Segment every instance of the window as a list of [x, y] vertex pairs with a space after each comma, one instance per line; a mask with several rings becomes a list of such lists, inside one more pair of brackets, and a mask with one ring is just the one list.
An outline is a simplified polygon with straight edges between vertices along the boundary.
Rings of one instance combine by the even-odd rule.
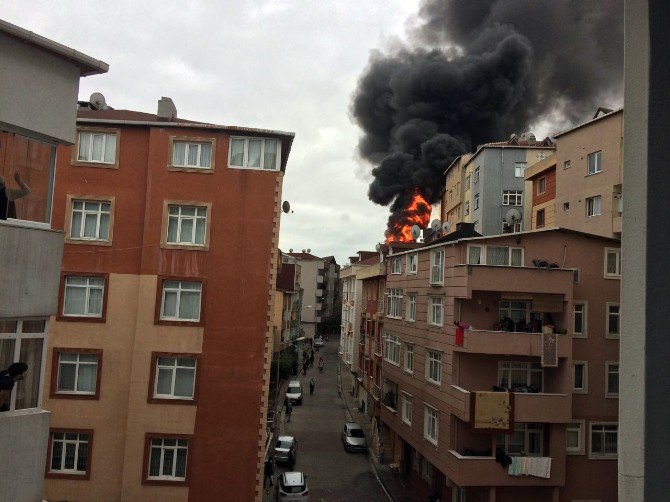
[[387, 317], [401, 318], [401, 301], [403, 296], [401, 289], [388, 289], [386, 293], [388, 297], [387, 302]]
[[536, 216], [536, 225], [539, 229], [540, 228], [545, 226], [545, 209], [542, 209], [537, 211]]
[[475, 231], [479, 232], [480, 230], [480, 224], [479, 220], [475, 220], [473, 224], [474, 228]]
[[512, 329], [520, 331], [530, 322], [530, 317], [532, 302], [528, 301], [512, 300], [505, 300], [501, 299], [499, 303], [499, 319], [510, 318], [513, 324]]
[[429, 324], [442, 327], [443, 323], [444, 297], [436, 297], [430, 296], [430, 309]]
[[513, 390], [519, 389], [524, 390], [531, 388], [538, 392], [542, 392], [543, 388], [543, 371], [540, 363], [508, 361], [499, 361], [498, 366], [498, 386]]
[[475, 210], [479, 209], [479, 193], [478, 193], [474, 195], [474, 208]]
[[467, 175], [465, 181], [465, 191], [469, 190], [471, 185], [471, 175]]
[[586, 303], [582, 302], [573, 302], [573, 335], [576, 337], [585, 338], [587, 333], [587, 307]]
[[403, 369], [409, 373], [413, 373], [414, 362], [413, 358], [414, 354], [414, 346], [409, 344], [405, 344], [404, 348], [404, 352]]
[[280, 169], [281, 149], [280, 143], [277, 139], [261, 138], [251, 138], [231, 137], [229, 166], [241, 168], [269, 170], [277, 171]]
[[610, 248], [605, 248], [605, 278], [610, 277], [619, 278], [621, 275], [621, 262], [620, 249]]
[[431, 269], [430, 284], [443, 284], [444, 268], [444, 257], [445, 253], [444, 249], [440, 249], [431, 251]]
[[408, 293], [407, 297], [408, 295], [406, 310], [406, 320], [413, 323], [416, 319], [416, 303], [417, 293]]
[[64, 284], [63, 316], [80, 317], [102, 318], [103, 314], [105, 279], [101, 277], [85, 276], [66, 276]]
[[606, 362], [606, 380], [607, 384], [606, 391], [606, 397], [618, 397], [619, 393], [619, 362]]
[[90, 454], [92, 439], [92, 431], [77, 431], [61, 429], [52, 429], [50, 436], [50, 448], [48, 477], [57, 477], [57, 475], [69, 475], [80, 476], [84, 479], [88, 479], [90, 475]]
[[575, 283], [579, 283], [580, 281], [580, 272], [578, 268], [574, 269], [573, 270], [573, 282]]
[[586, 213], [587, 217], [589, 217], [601, 215], [601, 196], [593, 196], [595, 197], [586, 198]]
[[161, 320], [181, 321], [196, 322], [200, 320], [202, 283], [198, 282], [186, 281], [164, 280], [163, 287], [160, 317]]
[[479, 166], [475, 168], [473, 176], [473, 183], [476, 184], [479, 182], [480, 172], [480, 168]]
[[538, 457], [542, 456], [543, 444], [543, 428], [541, 424], [525, 423], [515, 423], [513, 433], [509, 435], [505, 434], [499, 434], [497, 443], [499, 447], [503, 448], [506, 453], [511, 456], [519, 456]]
[[116, 164], [116, 153], [117, 135], [114, 133], [90, 132], [80, 131], [79, 135], [77, 159], [80, 162], [93, 163], [112, 164]]
[[486, 246], [485, 252], [486, 264], [488, 265], [503, 266], [523, 266], [523, 248], [512, 248], [505, 246]]
[[201, 206], [185, 206], [168, 204], [168, 210], [167, 243], [171, 244], [204, 246], [206, 241], [207, 217], [207, 207]]
[[588, 392], [588, 363], [585, 361], [573, 361], [573, 392], [576, 393], [584, 394]]
[[435, 445], [439, 444], [438, 443], [439, 423], [439, 413], [436, 409], [426, 405], [424, 407], [424, 438], [428, 440]]
[[448, 201], [451, 202], [452, 202], [453, 198], [453, 190], [449, 189], [451, 190], [448, 190]]
[[571, 166], [571, 162], [570, 160], [566, 160], [565, 162], [564, 160], [563, 168], [565, 169], [569, 169]]
[[478, 265], [482, 264], [482, 246], [470, 245], [468, 247], [467, 264], [474, 264]]
[[46, 319], [0, 319], [0, 368], [4, 369], [8, 367], [14, 362], [21, 361], [28, 364], [28, 371], [24, 374], [24, 379], [17, 382], [10, 396], [9, 411], [39, 407], [41, 404], [43, 377], [43, 356], [46, 344], [47, 323]]
[[189, 439], [180, 437], [149, 437], [148, 451], [149, 450], [146, 480], [167, 481], [171, 481], [182, 482], [186, 480], [186, 471]]
[[71, 199], [71, 219], [69, 235], [71, 240], [102, 241], [111, 241], [110, 230], [111, 212], [111, 200], [85, 200]]
[[99, 388], [99, 380], [102, 351], [98, 350], [74, 349], [64, 349], [54, 348], [54, 367], [57, 373], [56, 378], [52, 378], [52, 387], [55, 380], [55, 393], [51, 392], [51, 397], [61, 397], [56, 394], [90, 396], [98, 398]]
[[546, 176], [541, 176], [537, 181], [537, 196], [542, 195], [546, 193]]
[[527, 166], [527, 162], [515, 162], [515, 177], [519, 178], [523, 178]]
[[590, 423], [590, 458], [617, 458], [618, 448], [618, 424], [614, 423]]
[[620, 334], [620, 304], [607, 304], [607, 338], [618, 338]]
[[503, 190], [503, 205], [507, 205], [522, 206], [523, 204], [523, 191], [513, 190]]
[[598, 151], [588, 155], [588, 175], [596, 174], [601, 172], [601, 165], [602, 151]]
[[438, 384], [442, 383], [441, 382], [441, 370], [442, 354], [443, 353], [427, 349], [426, 354], [426, 372], [425, 376], [427, 381]]
[[385, 341], [385, 350], [384, 357], [387, 361], [399, 366], [400, 364], [400, 341], [398, 336], [392, 335], [387, 333]]
[[584, 420], [576, 421], [569, 424], [566, 429], [566, 452], [570, 455], [580, 455], [584, 454]]
[[203, 141], [179, 140], [173, 140], [172, 145], [172, 166], [175, 167], [199, 169], [204, 169], [208, 170], [212, 168], [212, 155], [214, 140]]
[[418, 254], [414, 253], [412, 254], [407, 255], [406, 272], [408, 274], [416, 274], [418, 270]]
[[402, 419], [404, 423], [411, 426], [412, 422], [413, 405], [412, 396], [403, 392], [402, 401]]
[[159, 399], [182, 400], [193, 400], [195, 396], [195, 384], [197, 360], [196, 357], [189, 357], [185, 355], [170, 356], [158, 354], [154, 354], [155, 376], [153, 380], [153, 397]]
[[391, 262], [392, 264], [392, 268], [391, 273], [394, 274], [401, 274], [401, 258], [393, 258]]
[[465, 201], [465, 209], [464, 214], [467, 215], [470, 213], [470, 203], [469, 201]]
[[568, 202], [564, 202], [563, 205], [563, 210], [567, 212], [568, 211], [570, 210], [570, 203]]

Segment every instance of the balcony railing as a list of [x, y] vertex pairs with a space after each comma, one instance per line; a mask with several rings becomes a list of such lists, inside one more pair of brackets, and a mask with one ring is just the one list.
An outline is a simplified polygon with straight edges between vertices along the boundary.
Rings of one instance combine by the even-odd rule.
[[[454, 351], [478, 354], [488, 354], [511, 355], [540, 357], [542, 353], [542, 335], [538, 333], [517, 332], [478, 330], [465, 330], [463, 346], [455, 346]], [[572, 352], [572, 338], [567, 335], [557, 335], [557, 345], [558, 357], [562, 358], [569, 357]]]
[[380, 401], [381, 395], [381, 388], [374, 382], [372, 377], [370, 377], [371, 381], [370, 385], [371, 391], [373, 397], [376, 401]]
[[357, 372], [357, 380], [362, 383], [364, 379], [364, 373], [362, 369], [358, 369]]
[[363, 333], [359, 333], [359, 345], [365, 345], [366, 337], [367, 336]]

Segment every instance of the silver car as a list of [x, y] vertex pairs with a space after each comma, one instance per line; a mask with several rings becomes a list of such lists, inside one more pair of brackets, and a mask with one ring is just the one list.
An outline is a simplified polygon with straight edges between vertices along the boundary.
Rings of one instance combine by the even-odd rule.
[[359, 424], [352, 422], [346, 422], [342, 430], [342, 441], [345, 451], [367, 451], [367, 444], [364, 432], [362, 428]]
[[297, 452], [297, 440], [292, 436], [279, 436], [275, 444], [274, 455], [275, 462], [279, 464], [287, 464], [292, 469], [295, 463]]
[[289, 381], [288, 386], [286, 392], [286, 399], [289, 400], [293, 403], [302, 405], [302, 400], [303, 398], [301, 382], [297, 380], [292, 380], [294, 381]]
[[307, 484], [307, 477], [304, 473], [292, 471], [294, 472], [285, 472], [278, 476], [277, 487], [277, 501], [298, 501], [309, 502], [309, 492]]

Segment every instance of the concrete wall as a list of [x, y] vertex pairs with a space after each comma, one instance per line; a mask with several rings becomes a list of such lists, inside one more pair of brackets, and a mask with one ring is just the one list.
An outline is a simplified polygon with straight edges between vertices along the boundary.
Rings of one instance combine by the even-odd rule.
[[3, 460], [0, 465], [0, 501], [37, 502], [42, 501], [42, 492], [49, 431], [50, 411], [19, 410], [19, 411], [0, 413], [0, 438], [1, 452]]
[[16, 132], [32, 131], [31, 137], [66, 143], [74, 143], [75, 139], [76, 105], [79, 86], [80, 70], [75, 64], [0, 32], [0, 87], [3, 91], [0, 95], [0, 124], [8, 126]]
[[12, 287], [0, 287], [0, 318], [39, 316], [47, 317], [56, 313], [57, 309], [60, 269], [63, 250], [63, 234], [59, 231], [37, 228], [28, 228], [0, 222], [0, 268], [3, 284]]

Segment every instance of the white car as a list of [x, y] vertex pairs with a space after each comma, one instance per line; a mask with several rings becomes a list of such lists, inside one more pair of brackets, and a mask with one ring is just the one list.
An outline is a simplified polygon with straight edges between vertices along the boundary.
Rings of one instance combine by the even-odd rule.
[[316, 337], [314, 340], [314, 346], [317, 347], [323, 347], [324, 345], [324, 341], [322, 337]]
[[302, 405], [302, 400], [303, 396], [301, 382], [297, 380], [289, 381], [286, 392], [286, 399], [292, 403]]
[[309, 502], [309, 493], [307, 483], [307, 477], [304, 473], [296, 471], [292, 471], [288, 472], [285, 472], [278, 476], [277, 481], [277, 501], [298, 501]]

